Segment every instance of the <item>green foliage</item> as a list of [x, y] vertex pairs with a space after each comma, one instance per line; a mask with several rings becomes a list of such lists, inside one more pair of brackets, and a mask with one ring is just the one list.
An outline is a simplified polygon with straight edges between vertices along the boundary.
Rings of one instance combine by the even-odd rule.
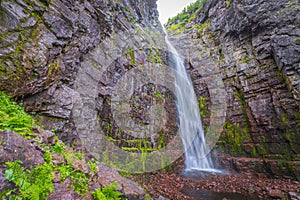
[[97, 171], [97, 167], [96, 169], [97, 163], [98, 162], [88, 161], [88, 165], [91, 171], [91, 172], [96, 173]]
[[243, 124], [241, 127], [240, 123], [234, 123], [234, 124], [226, 122], [224, 125], [225, 135], [222, 136], [221, 140], [225, 141], [228, 146], [228, 149], [231, 155], [236, 156], [240, 156], [244, 154], [245, 153], [244, 150], [243, 143], [245, 143], [249, 141], [250, 139], [249, 131], [247, 125]]
[[161, 54], [159, 50], [158, 49], [148, 48], [148, 50], [150, 53], [150, 54], [146, 56], [147, 60], [152, 63], [157, 63], [161, 64], [162, 62]]
[[20, 165], [21, 161], [17, 160], [13, 162], [6, 162], [7, 168], [5, 172], [5, 176], [7, 180], [14, 182], [17, 187], [18, 188], [7, 193], [10, 199], [30, 199], [35, 200], [44, 199], [55, 189], [52, 182], [53, 176], [52, 171], [52, 167], [50, 164], [46, 163], [42, 165], [37, 166], [31, 170], [26, 170]]
[[163, 97], [163, 95], [159, 92], [157, 92], [156, 95], [156, 97], [162, 99]]
[[[196, 2], [191, 4], [185, 8], [184, 7], [183, 11], [174, 17], [173, 18], [169, 18], [167, 24], [172, 26], [168, 29], [174, 30], [184, 26], [188, 23], [196, 18], [202, 9], [206, 1], [207, 0], [197, 0]], [[177, 24], [177, 26], [174, 26], [174, 24]]]
[[134, 66], [136, 62], [135, 59], [135, 53], [134, 49], [129, 49], [125, 55], [127, 58], [129, 56], [131, 60], [131, 65]]
[[56, 142], [54, 146], [51, 147], [52, 152], [60, 154], [63, 154], [64, 152], [64, 145], [59, 142]]
[[200, 95], [199, 101], [199, 105], [200, 115], [203, 117], [207, 117], [208, 113], [208, 112], [206, 104], [206, 98], [201, 96]]
[[97, 189], [93, 192], [91, 192], [91, 193], [93, 197], [93, 199], [98, 200], [106, 200], [107, 199], [103, 193], [102, 193], [101, 189], [97, 188], [99, 189]]
[[97, 200], [118, 200], [122, 194], [122, 193], [114, 190], [119, 186], [115, 183], [114, 183], [110, 185], [111, 186], [100, 188], [102, 189], [97, 189], [93, 192], [91, 193], [94, 199]]
[[[53, 182], [54, 174], [59, 173], [62, 182], [68, 178], [70, 181], [70, 189], [72, 189], [80, 194], [85, 195], [90, 188], [88, 182], [92, 175], [92, 173], [96, 173], [96, 162], [89, 161], [91, 162], [85, 163], [90, 166], [91, 174], [84, 174], [73, 167], [73, 159], [84, 159], [84, 154], [80, 152], [78, 153], [71, 151], [73, 150], [66, 149], [64, 143], [58, 142], [52, 146], [42, 146], [46, 151], [43, 156], [45, 161], [43, 165], [38, 165], [30, 169], [25, 170], [22, 166], [22, 161], [16, 160], [13, 162], [6, 162], [6, 166], [7, 168], [4, 175], [7, 180], [15, 184], [15, 188], [11, 190], [6, 190], [0, 193], [0, 199], [21, 200], [44, 200], [54, 189]], [[31, 136], [32, 126], [36, 124], [31, 117], [25, 113], [21, 107], [15, 103], [10, 101], [9, 97], [4, 92], [0, 92], [0, 131], [5, 130], [13, 130], [24, 136]], [[111, 186], [96, 190], [93, 196], [96, 199], [105, 199], [112, 200], [119, 199], [120, 194], [122, 193], [114, 191], [117, 186], [115, 183]], [[66, 161], [65, 164], [57, 165], [52, 162], [52, 153], [54, 153], [62, 155]], [[37, 145], [42, 145], [38, 140]]]
[[8, 130], [12, 130], [18, 133], [23, 136], [30, 136], [32, 132], [32, 127], [36, 124], [32, 117], [25, 113], [22, 107], [17, 104], [14, 102], [10, 101], [10, 98], [4, 92], [0, 91], [0, 131]]
[[230, 7], [231, 3], [231, 1], [227, 0], [226, 2], [226, 6], [227, 8]]
[[48, 72], [48, 76], [49, 78], [53, 78], [60, 70], [60, 67], [58, 62], [56, 61], [50, 64], [49, 65]]
[[119, 186], [115, 183], [111, 184], [111, 185], [107, 187], [103, 187], [101, 191], [102, 191], [102, 192], [106, 197], [109, 200], [115, 200], [119, 199], [119, 198], [122, 193], [115, 191], [115, 189]]
[[[63, 181], [69, 178], [71, 183], [70, 187], [80, 194], [85, 195], [89, 188], [88, 181], [91, 175], [85, 175], [84, 173], [80, 172], [73, 168], [72, 162], [68, 162], [68, 164], [56, 165], [52, 164], [52, 157], [50, 151], [46, 151], [44, 155], [45, 164], [37, 166], [31, 170], [24, 171], [24, 168], [20, 165], [22, 161], [6, 162], [7, 168], [5, 172], [5, 177], [10, 181], [14, 182], [16, 186], [16, 189], [9, 191], [4, 191], [0, 196], [1, 198], [11, 196], [15, 199], [46, 199], [49, 194], [53, 191], [53, 185], [52, 181], [54, 177], [54, 172], [59, 172], [61, 181]], [[63, 154], [66, 159], [70, 159], [76, 157], [76, 156], [70, 153], [66, 153], [64, 147], [57, 145], [60, 143], [56, 143], [53, 149], [57, 152], [63, 150]], [[89, 166], [93, 166], [93, 172], [95, 172], [96, 162]], [[60, 147], [59, 151], [56, 150]]]

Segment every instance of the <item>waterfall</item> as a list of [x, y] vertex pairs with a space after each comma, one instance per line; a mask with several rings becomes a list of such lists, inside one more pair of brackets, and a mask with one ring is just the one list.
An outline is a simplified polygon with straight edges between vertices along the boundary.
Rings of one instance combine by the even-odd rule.
[[184, 64], [184, 60], [179, 54], [169, 40], [165, 30], [166, 35], [165, 39], [169, 49], [170, 55], [170, 63], [174, 70], [176, 99], [176, 104], [178, 113], [179, 125], [179, 130], [182, 141], [184, 147], [185, 157], [185, 171], [192, 171], [196, 170], [203, 171], [215, 172], [215, 170], [209, 154], [205, 155], [207, 151], [208, 145], [206, 144], [204, 132], [202, 125], [201, 120], [198, 104], [191, 79], [185, 68]]

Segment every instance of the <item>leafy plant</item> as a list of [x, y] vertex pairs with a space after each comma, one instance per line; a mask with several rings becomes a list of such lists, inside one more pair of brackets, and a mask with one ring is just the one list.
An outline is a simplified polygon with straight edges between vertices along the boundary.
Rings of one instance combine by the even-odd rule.
[[7, 96], [4, 92], [0, 91], [0, 117], [1, 115], [0, 122], [0, 131], [8, 130], [12, 130], [18, 133], [23, 136], [30, 136], [32, 132], [32, 127], [36, 124], [32, 117], [28, 115], [28, 114], [24, 112], [23, 108], [16, 103], [11, 101], [9, 96]]
[[97, 200], [106, 200], [107, 199], [103, 193], [102, 193], [101, 189], [97, 188], [99, 189], [97, 189], [93, 192], [91, 193], [94, 199]]
[[25, 170], [20, 164], [23, 162], [17, 160], [13, 162], [6, 162], [7, 168], [5, 172], [5, 176], [7, 180], [12, 181], [18, 187], [14, 190], [6, 193], [5, 195], [9, 195], [9, 199], [34, 199], [32, 200], [46, 199], [49, 194], [55, 189], [52, 182], [53, 176], [52, 171], [52, 167], [50, 164], [46, 163], [42, 165], [37, 166], [31, 170]]
[[112, 183], [110, 186], [97, 189], [93, 192], [92, 193], [93, 198], [96, 200], [118, 200], [122, 194], [122, 193], [114, 190], [119, 186], [115, 183]]
[[56, 142], [54, 146], [51, 147], [52, 151], [59, 154], [63, 154], [64, 152], [64, 145], [59, 142]]
[[[44, 154], [44, 164], [35, 166], [31, 169], [24, 169], [20, 160], [16, 160], [13, 162], [6, 162], [6, 166], [7, 168], [4, 175], [7, 180], [15, 184], [15, 188], [11, 190], [6, 190], [0, 193], [0, 199], [19, 200], [29, 199], [32, 200], [43, 200], [47, 198], [50, 193], [54, 190], [53, 181], [55, 173], [59, 172], [61, 181], [63, 181], [69, 178], [71, 182], [70, 187], [75, 191], [83, 195], [85, 195], [90, 188], [88, 182], [92, 175], [91, 174], [84, 174], [73, 167], [73, 163], [74, 159], [79, 159], [84, 158], [84, 154], [81, 152], [78, 153], [74, 152], [70, 149], [66, 149], [65, 144], [59, 141], [54, 144], [56, 145], [50, 146], [43, 145], [38, 141], [39, 137], [36, 137], [37, 144], [44, 148], [46, 151]], [[0, 131], [5, 130], [13, 130], [17, 132], [22, 136], [31, 137], [32, 126], [36, 124], [30, 115], [26, 114], [20, 106], [13, 102], [11, 102], [9, 97], [4, 92], [0, 92]], [[122, 193], [115, 191], [117, 187], [116, 183], [112, 185], [98, 189], [93, 193], [94, 199], [104, 199], [113, 200], [120, 199], [119, 197]], [[54, 164], [52, 156], [53, 153], [59, 154], [63, 156], [66, 162], [60, 165]], [[85, 164], [89, 165], [91, 172], [96, 173], [96, 167], [97, 163], [91, 161]]]
[[230, 8], [231, 3], [232, 2], [228, 0], [225, 2], [226, 4], [227, 9], [229, 6]]
[[[206, 1], [207, 0], [197, 0], [196, 2], [191, 4], [185, 8], [184, 7], [183, 11], [174, 17], [168, 19], [167, 25], [171, 26], [171, 30], [178, 29], [185, 26], [186, 24], [195, 19], [202, 9]], [[177, 24], [177, 26], [173, 26], [176, 24]]]

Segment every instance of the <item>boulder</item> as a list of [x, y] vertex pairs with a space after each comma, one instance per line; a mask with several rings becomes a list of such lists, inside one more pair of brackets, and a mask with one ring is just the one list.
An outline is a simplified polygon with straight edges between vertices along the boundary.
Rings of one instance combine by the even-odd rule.
[[22, 165], [27, 169], [37, 165], [40, 165], [44, 163], [44, 161], [42, 153], [35, 148], [30, 142], [23, 137], [21, 136], [17, 133], [13, 131], [2, 131], [4, 132], [0, 132], [0, 165], [4, 165], [6, 161], [7, 162], [12, 162], [16, 160], [20, 160], [22, 161]]
[[145, 199], [145, 194], [143, 190], [143, 189], [138, 186], [132, 181], [128, 179], [123, 177], [118, 173], [116, 169], [113, 169], [107, 166], [102, 163], [101, 163], [97, 165], [97, 171], [98, 181], [101, 185], [105, 186], [109, 186], [113, 183], [117, 183], [119, 187], [115, 190], [122, 192], [125, 196], [127, 198], [131, 200], [138, 200]]

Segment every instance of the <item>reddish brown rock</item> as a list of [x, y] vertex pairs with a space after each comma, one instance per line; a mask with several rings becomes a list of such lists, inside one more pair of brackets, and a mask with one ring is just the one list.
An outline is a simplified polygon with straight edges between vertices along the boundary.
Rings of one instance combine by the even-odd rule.
[[0, 164], [2, 165], [9, 161], [12, 162], [16, 160], [20, 160], [22, 161], [22, 165], [26, 168], [30, 168], [36, 165], [39, 165], [44, 163], [44, 161], [42, 153], [35, 148], [30, 142], [23, 137], [16, 133], [12, 131], [3, 131], [5, 132], [0, 132], [0, 143], [1, 141], [0, 150]]
[[140, 200], [145, 199], [145, 194], [143, 190], [143, 189], [138, 186], [132, 181], [121, 176], [119, 174], [115, 169], [110, 168], [105, 165], [101, 163], [97, 165], [97, 171], [98, 181], [101, 185], [105, 186], [109, 186], [113, 183], [117, 183], [119, 187], [115, 190], [122, 192], [125, 196], [127, 198], [131, 200]]
[[52, 160], [53, 164], [57, 165], [61, 165], [65, 163], [65, 160], [63, 155], [62, 154], [52, 153], [51, 156], [52, 156]]
[[55, 191], [50, 194], [47, 198], [47, 200], [79, 200], [86, 199], [81, 195], [80, 195], [74, 191], [70, 190], [57, 190], [59, 191]]
[[89, 174], [90, 172], [89, 166], [84, 163], [85, 162], [75, 158], [72, 160], [73, 168], [86, 174]]
[[283, 192], [280, 190], [276, 189], [272, 189], [268, 191], [270, 197], [275, 198], [282, 198], [283, 196]]

